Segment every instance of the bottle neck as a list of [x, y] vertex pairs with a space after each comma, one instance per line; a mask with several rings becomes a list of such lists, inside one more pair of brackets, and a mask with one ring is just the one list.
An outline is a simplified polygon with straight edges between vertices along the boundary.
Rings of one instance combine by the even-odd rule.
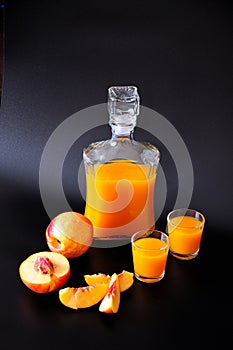
[[111, 126], [113, 138], [126, 138], [131, 139], [136, 123], [137, 118], [135, 115], [131, 115], [127, 113], [123, 114], [110, 114], [109, 119], [109, 125]]
[[127, 125], [121, 125], [114, 123], [110, 123], [110, 124], [112, 131], [112, 139], [127, 139], [132, 140], [133, 138], [134, 125], [131, 126]]
[[133, 140], [133, 131], [127, 132], [129, 133], [125, 133], [119, 132], [119, 131], [112, 128], [112, 135], [111, 139], [113, 140], [117, 140], [117, 139], [122, 141], [123, 140], [129, 140], [129, 141]]

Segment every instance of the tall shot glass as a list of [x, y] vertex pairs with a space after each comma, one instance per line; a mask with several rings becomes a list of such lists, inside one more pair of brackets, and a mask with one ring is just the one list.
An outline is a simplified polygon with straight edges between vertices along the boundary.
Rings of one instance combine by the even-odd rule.
[[150, 229], [146, 230], [142, 230], [135, 233], [131, 238], [133, 261], [135, 277], [139, 280], [143, 282], [150, 283], [158, 282], [164, 277], [167, 260], [168, 253], [169, 249], [169, 240], [168, 236], [164, 233], [157, 230]]
[[167, 217], [167, 231], [169, 236], [170, 242], [170, 251], [171, 255], [179, 259], [184, 260], [189, 260], [194, 258], [198, 255], [200, 247], [203, 230], [205, 222], [205, 217], [199, 212], [195, 210], [191, 209], [177, 209], [169, 213]]

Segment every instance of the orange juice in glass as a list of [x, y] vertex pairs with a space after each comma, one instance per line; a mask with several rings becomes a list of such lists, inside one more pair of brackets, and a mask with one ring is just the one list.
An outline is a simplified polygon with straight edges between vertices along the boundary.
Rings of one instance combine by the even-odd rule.
[[195, 258], [198, 254], [200, 247], [201, 241], [205, 220], [204, 216], [196, 210], [188, 209], [177, 209], [168, 214], [167, 219], [167, 229], [170, 241], [170, 253], [175, 257], [182, 260], [189, 260]]
[[152, 283], [160, 281], [164, 277], [167, 260], [168, 253], [169, 249], [169, 240], [168, 236], [164, 233], [160, 231], [156, 230], [143, 230], [136, 232], [131, 238], [133, 261], [135, 277], [139, 280], [148, 283]]

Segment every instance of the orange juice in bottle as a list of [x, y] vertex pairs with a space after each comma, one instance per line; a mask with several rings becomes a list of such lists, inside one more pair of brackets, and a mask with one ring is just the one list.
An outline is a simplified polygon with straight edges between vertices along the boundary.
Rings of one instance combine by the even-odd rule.
[[108, 88], [108, 99], [109, 121], [112, 131], [112, 135], [111, 139], [90, 144], [84, 151], [83, 155], [86, 177], [86, 199], [85, 214], [92, 222], [94, 226], [94, 238], [97, 240], [129, 240], [133, 233], [139, 230], [144, 229], [153, 228], [155, 224], [154, 211], [154, 190], [156, 178], [156, 174], [159, 161], [159, 151], [153, 144], [134, 141], [133, 134], [139, 112], [139, 95], [135, 86], [117, 86]]

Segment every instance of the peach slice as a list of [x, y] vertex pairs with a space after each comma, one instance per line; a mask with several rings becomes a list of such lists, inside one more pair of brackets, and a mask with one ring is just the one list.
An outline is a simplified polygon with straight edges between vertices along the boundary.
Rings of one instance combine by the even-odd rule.
[[[131, 287], [134, 282], [134, 274], [125, 270], [124, 270], [119, 274], [118, 275], [119, 282], [120, 288], [121, 293]], [[89, 285], [101, 283], [109, 284], [111, 277], [112, 276], [104, 274], [102, 273], [98, 273], [100, 274], [84, 275], [84, 278], [87, 284]]]
[[105, 313], [111, 314], [112, 313], [117, 313], [120, 303], [120, 288], [118, 276], [115, 272], [111, 277], [108, 290], [101, 303], [99, 307], [99, 311]]
[[69, 258], [75, 258], [80, 256], [86, 252], [90, 247], [93, 241], [93, 226], [91, 222], [88, 218], [81, 214], [76, 212], [63, 212], [55, 217], [50, 223], [47, 228], [45, 233], [48, 246], [51, 251], [57, 252]]
[[94, 305], [98, 303], [104, 297], [107, 292], [108, 288], [108, 284], [98, 284], [96, 285], [92, 285], [83, 287], [75, 288], [68, 287], [60, 290], [59, 293], [59, 298], [62, 304], [70, 308], [76, 309], [81, 308], [86, 308]]
[[134, 273], [124, 270], [119, 274], [118, 275], [119, 283], [120, 287], [120, 291], [122, 292], [128, 289], [133, 285], [134, 281]]
[[76, 302], [75, 295], [77, 288], [66, 287], [68, 288], [59, 289], [59, 298], [62, 304], [68, 307], [73, 309], [77, 309], [78, 308]]
[[22, 281], [27, 287], [35, 292], [40, 293], [46, 293], [62, 287], [67, 281], [70, 275], [70, 265], [68, 259], [64, 256], [58, 253], [52, 252], [44, 251], [42, 252], [34, 253], [21, 263], [19, 269], [19, 274]]
[[106, 284], [108, 285], [110, 281], [111, 277], [110, 275], [107, 275], [103, 273], [100, 273], [96, 274], [88, 274], [84, 275], [84, 278], [86, 282], [88, 285], [99, 284]]

